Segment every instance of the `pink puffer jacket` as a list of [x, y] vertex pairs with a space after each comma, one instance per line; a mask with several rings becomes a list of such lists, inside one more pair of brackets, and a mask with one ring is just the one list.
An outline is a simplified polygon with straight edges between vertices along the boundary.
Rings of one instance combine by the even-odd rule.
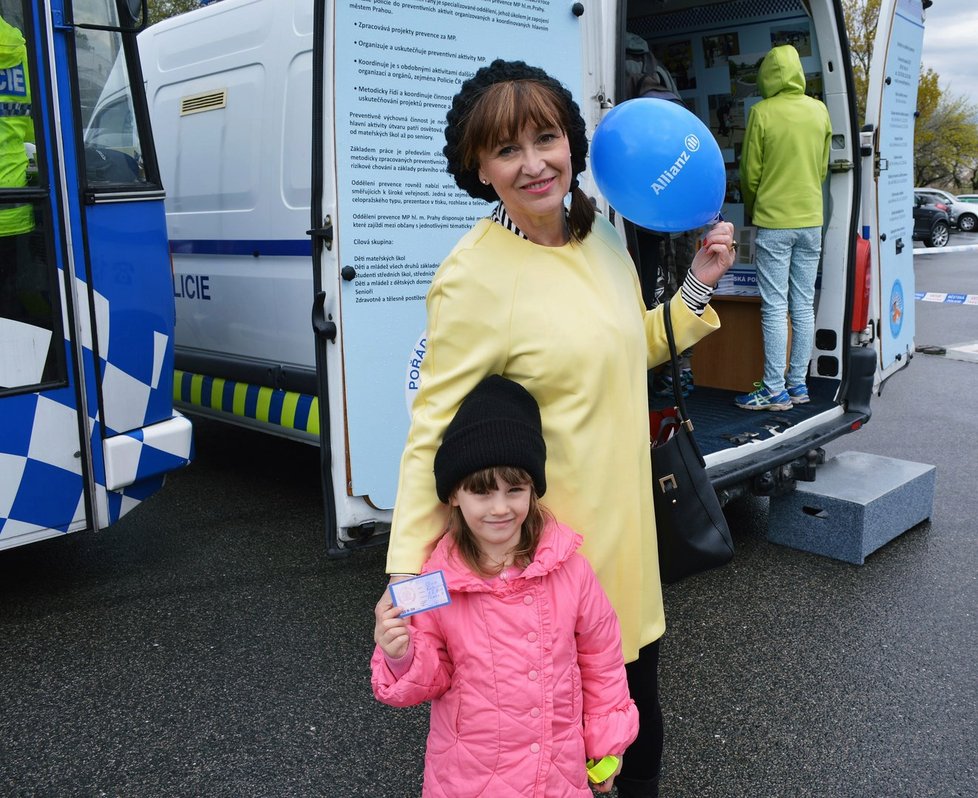
[[533, 563], [513, 579], [487, 581], [472, 573], [455, 555], [452, 539], [443, 537], [423, 570], [444, 569], [452, 600], [448, 606], [412, 617], [411, 665], [396, 679], [378, 646], [372, 658], [372, 686], [378, 700], [397, 707], [432, 701], [425, 767], [423, 796], [430, 798], [591, 798], [584, 765], [587, 758], [622, 753], [638, 734], [638, 713], [628, 693], [617, 619], [588, 562], [576, 552], [583, 538], [553, 521], [545, 529]]

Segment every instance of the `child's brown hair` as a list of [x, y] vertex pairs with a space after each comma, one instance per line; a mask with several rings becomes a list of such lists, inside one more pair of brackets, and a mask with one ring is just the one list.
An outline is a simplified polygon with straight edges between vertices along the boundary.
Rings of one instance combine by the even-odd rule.
[[[539, 502], [533, 480], [529, 473], [523, 469], [515, 467], [489, 467], [473, 473], [462, 479], [455, 488], [452, 495], [462, 488], [473, 493], [484, 493], [495, 490], [500, 480], [515, 486], [528, 485], [530, 492], [529, 512], [522, 525], [519, 541], [514, 552], [514, 565], [524, 568], [532, 561], [543, 530], [550, 514]], [[475, 537], [465, 521], [459, 506], [451, 505], [445, 533], [454, 537], [460, 558], [473, 572], [487, 576], [497, 576], [504, 568], [500, 563], [494, 567], [486, 563]]]

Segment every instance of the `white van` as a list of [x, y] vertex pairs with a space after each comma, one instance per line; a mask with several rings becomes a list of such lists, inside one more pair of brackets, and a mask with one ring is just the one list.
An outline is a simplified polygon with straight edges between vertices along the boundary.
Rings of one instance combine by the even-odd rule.
[[[672, 75], [685, 102], [715, 132], [731, 181], [722, 214], [738, 226], [739, 262], [713, 298], [723, 328], [695, 348], [695, 386], [689, 402], [711, 477], [724, 502], [747, 491], [768, 495], [793, 488], [795, 478], [812, 478], [822, 445], [869, 420], [871, 398], [886, 377], [908, 364], [913, 350], [914, 298], [912, 255], [912, 123], [923, 34], [922, 0], [883, 0], [866, 126], [856, 119], [847, 39], [838, 0], [755, 0], [729, 3], [700, 0], [524, 0], [225, 0], [152, 26], [139, 39], [167, 200], [178, 321], [176, 398], [186, 410], [321, 445], [330, 552], [339, 553], [369, 540], [382, 540], [394, 501], [398, 466], [425, 347], [424, 295], [434, 270], [461, 234], [490, 207], [461, 193], [447, 174], [441, 152], [445, 112], [462, 81], [495, 57], [523, 59], [558, 76], [578, 98], [590, 130], [624, 96], [624, 34], [638, 34]], [[809, 91], [826, 101], [834, 131], [826, 190], [825, 244], [818, 291], [816, 342], [810, 369], [811, 403], [781, 414], [744, 412], [732, 403], [763, 371], [758, 300], [754, 286], [751, 239], [735, 182], [746, 115], [757, 97], [750, 75], [772, 44], [794, 43], [805, 67]], [[616, 217], [585, 173], [584, 185], [604, 213]]]

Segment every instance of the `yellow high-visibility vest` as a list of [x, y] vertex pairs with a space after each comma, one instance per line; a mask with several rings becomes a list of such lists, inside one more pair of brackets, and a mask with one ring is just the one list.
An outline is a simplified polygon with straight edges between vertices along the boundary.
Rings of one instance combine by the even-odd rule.
[[[25, 38], [20, 31], [0, 17], [0, 188], [20, 188], [27, 185], [28, 159], [24, 142], [34, 142], [34, 132], [31, 108], [31, 95]], [[11, 205], [0, 200], [0, 236], [15, 235], [31, 231], [35, 227], [32, 205]]]

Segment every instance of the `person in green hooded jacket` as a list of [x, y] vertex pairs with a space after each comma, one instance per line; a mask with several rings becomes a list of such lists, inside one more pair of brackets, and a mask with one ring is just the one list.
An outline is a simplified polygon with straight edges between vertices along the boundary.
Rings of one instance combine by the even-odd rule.
[[34, 130], [31, 112], [31, 96], [25, 39], [20, 30], [0, 17], [0, 316], [18, 316], [15, 292], [20, 238], [34, 229], [33, 207], [29, 204], [2, 202], [3, 189], [14, 189], [26, 187], [28, 180], [28, 157], [24, 143], [34, 142]]
[[[758, 87], [763, 98], [750, 109], [743, 143], [740, 167], [741, 190], [746, 211], [757, 229], [755, 266], [761, 302], [761, 318], [765, 360], [762, 381], [755, 384], [755, 390], [734, 398], [739, 407], [750, 410], [786, 410], [809, 400], [806, 378], [814, 340], [814, 292], [822, 245], [823, 199], [822, 185], [826, 178], [832, 129], [829, 114], [825, 104], [805, 94], [805, 75], [798, 52], [790, 44], [773, 47], [763, 60], [758, 73]], [[788, 347], [788, 313], [791, 326], [791, 356], [786, 355]]]

